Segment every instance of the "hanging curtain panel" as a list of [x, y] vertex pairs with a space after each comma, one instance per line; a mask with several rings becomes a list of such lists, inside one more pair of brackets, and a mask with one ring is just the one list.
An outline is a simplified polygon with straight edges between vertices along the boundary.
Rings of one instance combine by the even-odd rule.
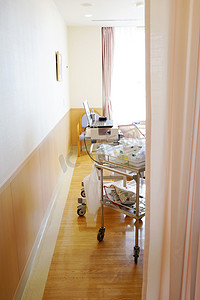
[[112, 112], [111, 93], [111, 82], [113, 66], [114, 43], [114, 29], [111, 27], [103, 27], [102, 30], [102, 67], [103, 87], [103, 113], [108, 119], [112, 119]]
[[146, 80], [147, 116], [147, 125], [146, 178], [147, 184], [144, 263], [143, 284], [143, 300], [190, 300], [197, 299], [200, 293], [199, 282], [199, 246], [200, 220], [199, 216], [200, 208], [200, 67], [200, 0], [146, 0]]

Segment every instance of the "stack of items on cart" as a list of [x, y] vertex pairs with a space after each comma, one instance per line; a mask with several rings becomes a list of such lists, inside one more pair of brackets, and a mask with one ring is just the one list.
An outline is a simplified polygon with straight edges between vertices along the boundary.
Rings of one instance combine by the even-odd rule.
[[119, 143], [114, 144], [100, 144], [97, 149], [96, 153], [100, 159], [103, 158], [110, 161], [110, 162], [114, 162], [135, 167], [140, 168], [145, 166], [145, 135], [136, 125], [133, 124], [129, 125], [123, 125], [119, 126], [120, 135], [121, 137]]

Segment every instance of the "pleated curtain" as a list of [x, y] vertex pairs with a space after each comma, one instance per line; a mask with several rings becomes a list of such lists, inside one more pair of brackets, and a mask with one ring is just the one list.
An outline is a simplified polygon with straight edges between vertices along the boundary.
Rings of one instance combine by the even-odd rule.
[[147, 118], [146, 182], [147, 186], [146, 199], [145, 241], [143, 283], [143, 300], [195, 300], [200, 299], [200, 246], [199, 242], [200, 228], [200, 44], [200, 0], [146, 0], [145, 5], [146, 41], [146, 98]]
[[113, 27], [103, 27], [102, 30], [102, 70], [103, 90], [103, 113], [108, 119], [112, 119], [112, 112], [111, 93], [111, 83], [113, 66], [114, 46], [114, 31]]

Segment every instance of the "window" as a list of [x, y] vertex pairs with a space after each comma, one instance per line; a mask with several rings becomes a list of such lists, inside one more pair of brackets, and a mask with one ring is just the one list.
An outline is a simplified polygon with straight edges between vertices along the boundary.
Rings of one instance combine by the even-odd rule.
[[118, 124], [129, 124], [136, 121], [146, 119], [146, 111], [145, 88], [145, 34], [144, 29], [138, 29], [134, 27], [115, 27], [114, 36], [114, 60], [111, 90], [111, 97], [113, 112], [113, 120], [116, 120]]

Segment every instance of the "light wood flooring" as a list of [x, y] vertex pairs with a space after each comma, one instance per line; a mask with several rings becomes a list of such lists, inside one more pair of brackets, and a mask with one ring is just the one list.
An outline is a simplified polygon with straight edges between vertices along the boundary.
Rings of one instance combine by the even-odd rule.
[[103, 299], [137, 300], [141, 299], [144, 238], [144, 217], [139, 228], [139, 244], [141, 248], [140, 255], [137, 265], [134, 262], [133, 253], [135, 230], [134, 221], [135, 220], [107, 207], [105, 209], [105, 227], [106, 229], [104, 239], [100, 244], [97, 240], [97, 234], [101, 224], [101, 217], [100, 210], [95, 223], [92, 216], [87, 212], [84, 217], [77, 216], [77, 198], [80, 197], [81, 181], [90, 173], [93, 163], [88, 156], [84, 155], [77, 159], [76, 166], [74, 172], [68, 197], [62, 220], [60, 229], [49, 273], [43, 297], [44, 300], [51, 299], [62, 299], [77, 300], [94, 299], [92, 300]]

